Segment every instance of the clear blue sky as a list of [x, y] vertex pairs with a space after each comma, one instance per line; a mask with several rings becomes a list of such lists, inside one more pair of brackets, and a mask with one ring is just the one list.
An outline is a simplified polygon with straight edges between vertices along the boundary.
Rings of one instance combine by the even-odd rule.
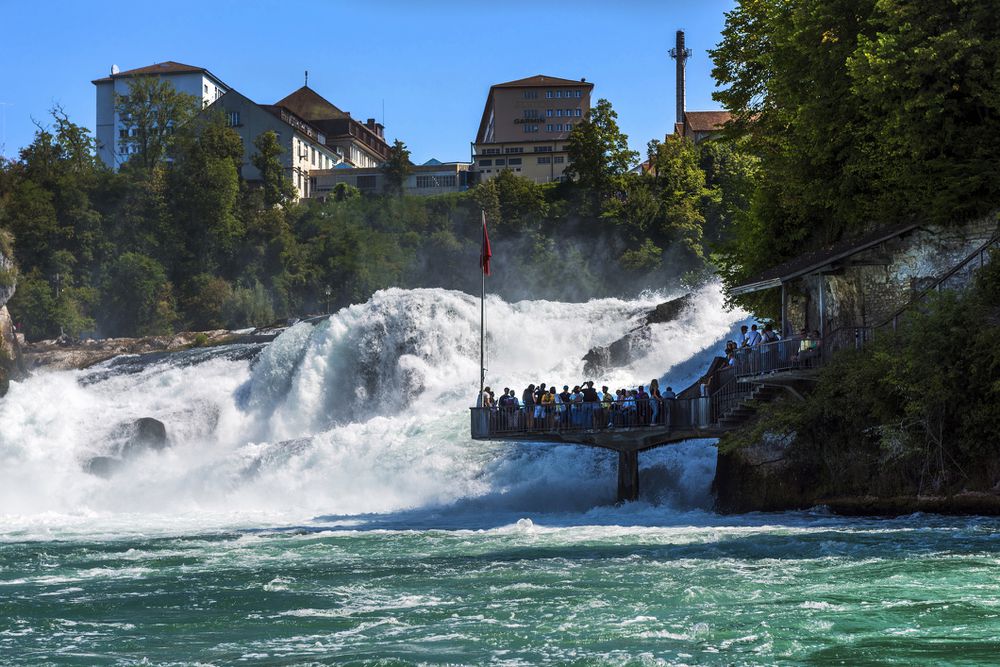
[[168, 60], [206, 67], [227, 84], [260, 103], [272, 103], [302, 85], [304, 70], [309, 69], [309, 86], [356, 118], [382, 117], [383, 102], [387, 138], [406, 141], [414, 160], [467, 160], [490, 84], [539, 74], [592, 81], [596, 98], [609, 98], [634, 149], [644, 152], [645, 142], [671, 131], [674, 120], [674, 64], [668, 55], [677, 29], [684, 29], [694, 56], [688, 61], [688, 110], [719, 109], [712, 99], [711, 63], [706, 51], [719, 41], [725, 13], [734, 7], [736, 0], [640, 0], [559, 2], [448, 0], [427, 3], [404, 0], [320, 1], [301, 4], [254, 1], [93, 2], [0, 0], [0, 140], [3, 154], [11, 158], [33, 139], [33, 118], [46, 123], [50, 107], [59, 103], [74, 121], [93, 129], [95, 116], [94, 80], [107, 75], [113, 63], [126, 70]]

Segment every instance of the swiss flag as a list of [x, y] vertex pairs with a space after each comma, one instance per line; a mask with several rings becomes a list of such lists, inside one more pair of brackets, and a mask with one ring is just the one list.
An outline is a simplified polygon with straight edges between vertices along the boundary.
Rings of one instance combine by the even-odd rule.
[[482, 232], [482, 242], [480, 260], [480, 267], [482, 268], [484, 275], [490, 275], [490, 261], [492, 254], [486, 224], [485, 211], [482, 212], [482, 221], [483, 225]]

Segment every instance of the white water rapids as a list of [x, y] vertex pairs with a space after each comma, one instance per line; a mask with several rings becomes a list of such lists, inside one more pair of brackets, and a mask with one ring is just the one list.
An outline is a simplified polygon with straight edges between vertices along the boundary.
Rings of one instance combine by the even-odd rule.
[[[6, 526], [65, 526], [77, 521], [108, 527], [136, 523], [135, 517], [214, 523], [308, 520], [312, 516], [448, 510], [459, 513], [586, 512], [613, 502], [616, 457], [584, 447], [474, 442], [468, 438], [469, 413], [478, 385], [479, 301], [475, 297], [452, 291], [391, 289], [375, 294], [368, 302], [343, 309], [318, 325], [296, 324], [266, 348], [253, 364], [243, 355], [201, 351], [175, 354], [124, 372], [114, 361], [82, 372], [42, 372], [15, 384], [0, 402], [0, 517]], [[583, 356], [591, 347], [611, 343], [632, 328], [666, 295], [654, 294], [631, 300], [603, 299], [580, 304], [539, 301], [510, 303], [488, 299], [488, 383], [498, 391], [507, 385], [520, 392], [530, 381], [573, 385], [587, 379], [615, 387], [642, 384], [657, 376], [680, 389], [703, 369], [743, 315], [725, 311], [717, 284], [698, 291], [694, 305], [675, 322], [653, 326], [653, 339], [638, 361], [605, 377], [583, 378]], [[714, 465], [714, 449], [708, 442], [663, 448], [643, 455], [643, 502], [654, 505], [705, 506]], [[90, 457], [108, 455], [117, 425], [150, 416], [166, 424], [170, 447], [138, 456], [108, 479], [86, 473], [83, 466]]]

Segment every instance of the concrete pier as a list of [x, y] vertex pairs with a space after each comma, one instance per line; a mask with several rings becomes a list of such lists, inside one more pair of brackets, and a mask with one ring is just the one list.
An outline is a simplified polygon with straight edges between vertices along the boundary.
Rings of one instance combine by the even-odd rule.
[[695, 427], [669, 427], [660, 425], [602, 430], [571, 431], [567, 432], [540, 431], [506, 434], [501, 438], [494, 437], [489, 439], [498, 439], [542, 443], [565, 444], [594, 447], [618, 452], [617, 502], [627, 502], [637, 500], [640, 494], [639, 475], [639, 453], [645, 451], [693, 439], [719, 437], [725, 429], [713, 426], [705, 428]]

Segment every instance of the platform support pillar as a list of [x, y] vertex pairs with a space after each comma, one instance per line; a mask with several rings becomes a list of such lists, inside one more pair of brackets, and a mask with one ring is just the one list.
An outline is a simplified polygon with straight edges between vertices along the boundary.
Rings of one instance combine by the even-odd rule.
[[639, 476], [638, 455], [638, 451], [619, 451], [618, 474], [618, 485], [617, 498], [618, 502], [634, 501], [639, 499]]

